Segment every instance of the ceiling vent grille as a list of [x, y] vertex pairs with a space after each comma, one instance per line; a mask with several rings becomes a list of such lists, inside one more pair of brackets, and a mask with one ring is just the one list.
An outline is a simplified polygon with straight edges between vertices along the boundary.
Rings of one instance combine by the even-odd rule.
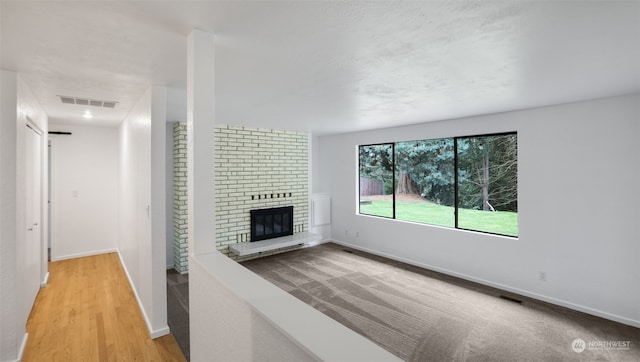
[[68, 97], [60, 96], [62, 103], [69, 104], [75, 104], [75, 99], [71, 97]]
[[92, 99], [83, 98], [64, 96], [58, 96], [63, 104], [73, 104], [86, 106], [88, 105], [98, 107], [110, 108], [113, 109], [119, 103], [115, 101], [96, 100]]

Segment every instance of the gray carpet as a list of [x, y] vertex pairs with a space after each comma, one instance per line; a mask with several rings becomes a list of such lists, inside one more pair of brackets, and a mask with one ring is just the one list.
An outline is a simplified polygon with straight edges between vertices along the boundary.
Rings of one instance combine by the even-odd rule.
[[[313, 307], [403, 359], [411, 361], [640, 361], [640, 329], [462, 280], [329, 243], [314, 247], [244, 262], [244, 266]], [[629, 348], [599, 347], [588, 342], [630, 341]], [[571, 348], [575, 339], [583, 339], [587, 344], [585, 350], [578, 354]], [[521, 302], [500, 298], [501, 295]]]
[[175, 338], [187, 361], [190, 361], [190, 346], [189, 323], [189, 294], [188, 275], [181, 275], [173, 269], [167, 271], [167, 301], [168, 323], [171, 333]]

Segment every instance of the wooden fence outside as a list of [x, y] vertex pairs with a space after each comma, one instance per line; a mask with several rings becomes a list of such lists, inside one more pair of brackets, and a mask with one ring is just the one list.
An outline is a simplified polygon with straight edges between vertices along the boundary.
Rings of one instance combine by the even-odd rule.
[[383, 195], [383, 182], [379, 180], [362, 177], [360, 177], [360, 196]]

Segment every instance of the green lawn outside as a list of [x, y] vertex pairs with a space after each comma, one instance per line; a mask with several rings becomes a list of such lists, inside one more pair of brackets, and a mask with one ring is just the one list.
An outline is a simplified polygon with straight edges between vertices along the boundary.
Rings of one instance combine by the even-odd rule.
[[[500, 211], [494, 212], [466, 209], [460, 209], [459, 222], [460, 228], [494, 233], [518, 237], [518, 218], [516, 212], [504, 212]], [[449, 227], [454, 227], [455, 223], [454, 208], [449, 206], [444, 206], [425, 201], [426, 202], [396, 202], [396, 219], [400, 220], [416, 222]], [[375, 200], [368, 204], [364, 204], [360, 205], [360, 213], [377, 216], [392, 217], [392, 201]]]

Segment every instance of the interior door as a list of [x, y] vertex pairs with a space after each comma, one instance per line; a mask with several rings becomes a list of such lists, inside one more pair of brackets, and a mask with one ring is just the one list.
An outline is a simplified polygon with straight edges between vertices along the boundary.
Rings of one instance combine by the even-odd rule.
[[26, 178], [26, 213], [25, 217], [26, 239], [24, 262], [24, 266], [26, 270], [24, 283], [25, 299], [25, 305], [30, 309], [34, 302], [40, 287], [41, 264], [42, 248], [42, 231], [41, 227], [42, 205], [42, 174], [41, 139], [42, 135], [28, 125], [25, 132]]

